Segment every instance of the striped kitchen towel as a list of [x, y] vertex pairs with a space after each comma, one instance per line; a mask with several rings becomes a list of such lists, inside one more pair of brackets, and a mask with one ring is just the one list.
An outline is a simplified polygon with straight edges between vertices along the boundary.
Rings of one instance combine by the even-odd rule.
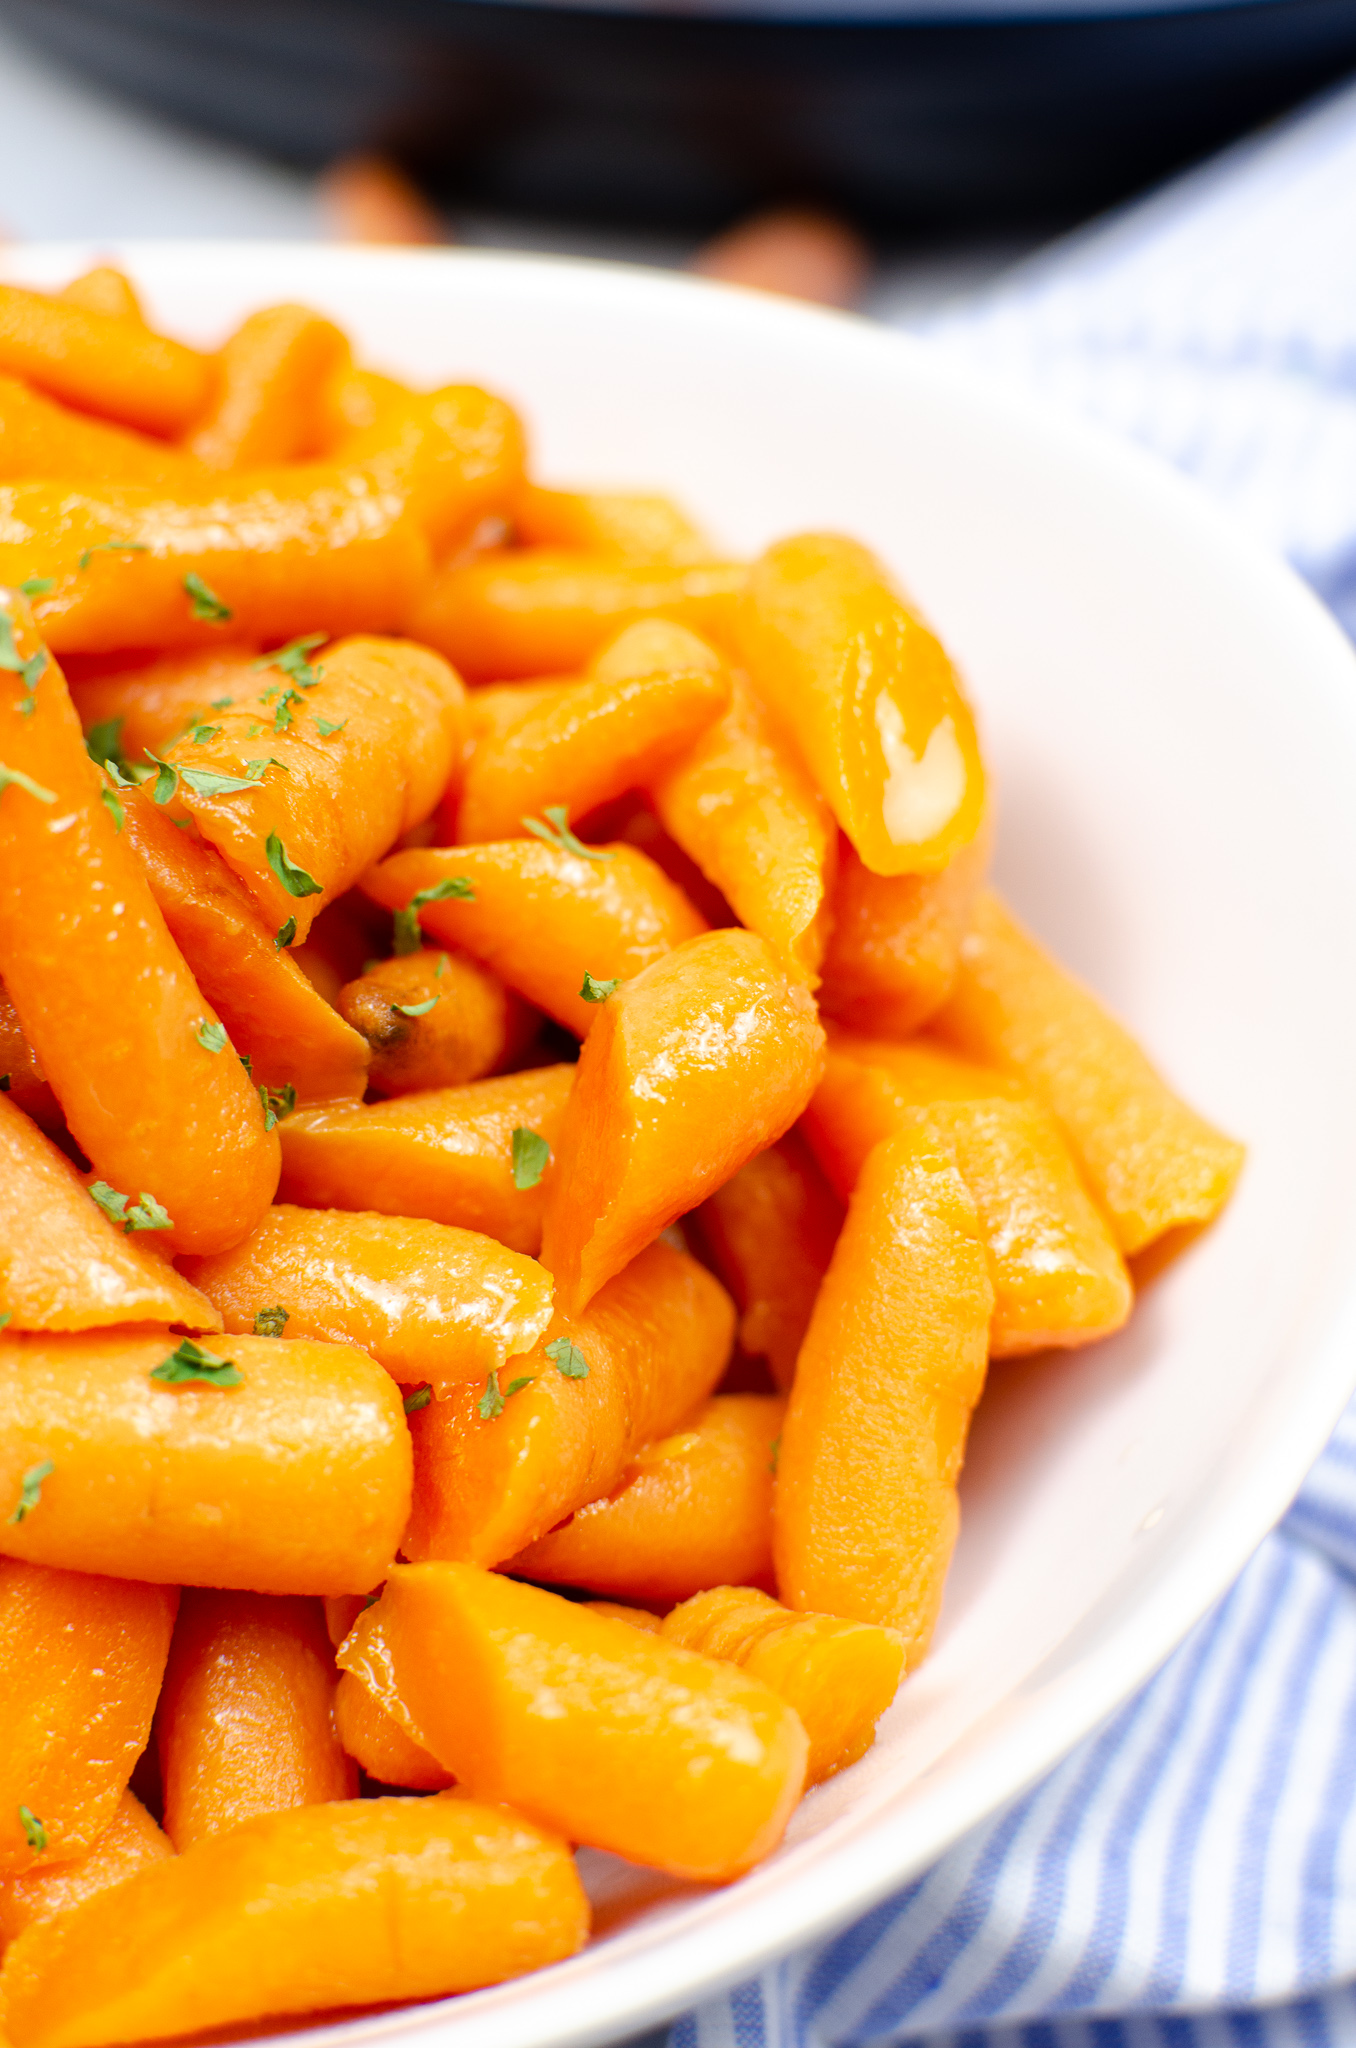
[[[678, 2022], [671, 2048], [859, 2048], [920, 2038], [947, 2048], [1315, 2048], [1356, 2039], [1356, 1755], [1356, 1403], [1352, 1406], [1285, 1521], [1153, 1681], [1037, 1788], [968, 1836], [928, 1873], [832, 1940], [791, 1958]], [[1192, 475], [1289, 559], [1356, 637], [1356, 89], [1347, 89], [1297, 121], [1238, 148], [1111, 221], [1065, 242], [926, 327], [936, 347], [1130, 435]]]

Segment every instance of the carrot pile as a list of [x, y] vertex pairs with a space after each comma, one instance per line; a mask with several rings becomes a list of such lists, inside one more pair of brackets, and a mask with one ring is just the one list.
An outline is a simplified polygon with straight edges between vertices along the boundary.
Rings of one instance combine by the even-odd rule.
[[93, 2048], [483, 1986], [571, 1955], [590, 1931], [572, 1846], [587, 1843], [693, 1882], [728, 1882], [775, 1848], [804, 1788], [854, 1763], [933, 1630], [957, 1526], [956, 1479], [989, 1359], [1094, 1342], [1131, 1312], [1130, 1258], [1203, 1227], [1227, 1199], [1242, 1153], [1179, 1100], [1126, 1033], [985, 888], [991, 808], [973, 716], [942, 646], [867, 550], [833, 534], [782, 539], [753, 564], [730, 562], [665, 498], [542, 488], [510, 405], [469, 385], [420, 394], [354, 363], [344, 335], [303, 307], [257, 311], [210, 357], [151, 331], [125, 278], [103, 270], [51, 297], [0, 285], [0, 1943], [0, 2021], [13, 2048]]

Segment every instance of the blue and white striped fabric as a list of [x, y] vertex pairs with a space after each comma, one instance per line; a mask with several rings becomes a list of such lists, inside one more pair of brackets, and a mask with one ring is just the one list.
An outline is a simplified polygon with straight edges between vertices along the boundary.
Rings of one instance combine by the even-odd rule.
[[[798, 1955], [677, 2023], [671, 2048], [863, 2048], [926, 2036], [930, 2048], [1305, 2048], [1356, 2042], [1356, 1809], [1356, 1407], [1354, 1403], [1286, 1520], [1155, 1679], [1033, 1792], [970, 1835], [925, 1876], [823, 1947]], [[1244, 147], [1097, 230], [1064, 244], [929, 330], [937, 345], [1125, 432], [1191, 473], [1287, 556], [1356, 636], [1356, 89], [1284, 130]]]

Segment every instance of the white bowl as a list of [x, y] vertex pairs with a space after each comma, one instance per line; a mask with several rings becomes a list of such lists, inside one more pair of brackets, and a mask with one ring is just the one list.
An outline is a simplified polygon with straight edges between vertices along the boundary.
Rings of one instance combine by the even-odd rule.
[[[534, 2048], [602, 2040], [666, 2017], [866, 1909], [1044, 1771], [1144, 1680], [1233, 1577], [1294, 1494], [1356, 1380], [1356, 946], [1356, 660], [1338, 630], [1297, 581], [1167, 470], [1060, 417], [993, 392], [921, 347], [854, 320], [673, 277], [573, 262], [476, 255], [193, 244], [124, 251], [158, 323], [209, 344], [254, 305], [300, 297], [340, 319], [370, 361], [420, 381], [483, 380], [524, 408], [542, 477], [669, 488], [738, 551], [803, 527], [843, 527], [879, 549], [919, 598], [967, 673], [1003, 794], [999, 876], [1022, 914], [1126, 1016], [1189, 1098], [1252, 1148], [1241, 1190], [1217, 1228], [1147, 1293], [1126, 1334], [1087, 1353], [998, 1367], [976, 1425], [964, 1487], [964, 1527], [934, 1654], [899, 1696], [868, 1759], [806, 1799], [779, 1854], [730, 1890], [684, 1890], [587, 1856], [606, 1931], [575, 1960], [493, 1990], [319, 2029], [326, 2044], [412, 2036], [468, 2048]], [[6, 273], [38, 284], [63, 281], [92, 251], [37, 248], [5, 252]]]

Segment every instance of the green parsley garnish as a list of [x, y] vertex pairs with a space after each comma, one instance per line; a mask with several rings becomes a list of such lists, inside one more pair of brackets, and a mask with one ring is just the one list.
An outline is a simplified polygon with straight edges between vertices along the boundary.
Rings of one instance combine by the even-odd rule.
[[228, 696], [215, 699], [210, 701], [210, 709], [221, 710], [232, 707], [235, 700]]
[[307, 658], [311, 650], [325, 643], [330, 636], [322, 632], [299, 637], [282, 648], [260, 658], [252, 664], [256, 670], [274, 667], [291, 677], [302, 689], [311, 689], [323, 678], [324, 668], [313, 668]]
[[125, 809], [115, 789], [106, 787], [100, 790], [101, 801], [109, 813], [114, 825], [115, 834], [120, 834], [125, 824]]
[[45, 1826], [26, 1805], [20, 1804], [17, 1809], [20, 1822], [29, 1848], [36, 1853], [42, 1853], [48, 1847], [48, 1834]]
[[266, 1337], [281, 1337], [285, 1326], [290, 1317], [290, 1312], [282, 1305], [258, 1309], [254, 1318], [254, 1335]]
[[265, 848], [268, 864], [283, 887], [293, 897], [302, 898], [323, 892], [322, 887], [307, 871], [291, 862], [278, 833], [269, 833]]
[[41, 647], [26, 660], [20, 657], [14, 642], [12, 622], [8, 613], [0, 610], [0, 668], [15, 674], [19, 677], [26, 694], [19, 707], [23, 715], [30, 715], [33, 709], [33, 695], [38, 681], [47, 667], [48, 657], [46, 649]]
[[515, 1188], [526, 1190], [538, 1185], [551, 1156], [551, 1146], [540, 1134], [526, 1127], [516, 1127], [512, 1134], [512, 1171]]
[[45, 788], [21, 770], [12, 769], [0, 762], [0, 793], [11, 784], [18, 787], [34, 798], [46, 804], [54, 804], [56, 800], [56, 793]]
[[620, 985], [620, 978], [601, 980], [595, 979], [587, 970], [579, 993], [583, 1000], [595, 1004], [604, 1002], [613, 994]]
[[183, 587], [192, 604], [192, 615], [195, 620], [223, 624], [233, 616], [232, 610], [210, 588], [196, 572], [190, 571], [183, 577]]
[[179, 772], [177, 768], [154, 753], [149, 749], [145, 749], [147, 759], [153, 763], [158, 770], [152, 792], [153, 801], [161, 807], [171, 801], [177, 789]]
[[487, 1377], [485, 1390], [477, 1404], [477, 1411], [481, 1421], [496, 1419], [502, 1412], [505, 1404], [503, 1395], [500, 1389], [497, 1371], [491, 1371]]
[[18, 586], [20, 594], [26, 599], [30, 600], [48, 594], [55, 586], [55, 579], [51, 577], [33, 576], [26, 579]]
[[419, 909], [429, 903], [446, 900], [474, 900], [474, 892], [468, 877], [458, 876], [444, 878], [415, 893], [406, 907], [394, 913], [393, 951], [397, 955], [405, 955], [419, 950], [423, 943], [423, 935], [418, 915]]
[[261, 1084], [258, 1091], [264, 1114], [266, 1132], [272, 1130], [278, 1122], [290, 1115], [296, 1108], [297, 1096], [295, 1087], [289, 1083], [277, 1088], [271, 1088]]
[[220, 1021], [201, 1019], [195, 1027], [195, 1035], [200, 1045], [210, 1053], [219, 1053], [225, 1049], [228, 1043], [228, 1035], [225, 1027]]
[[431, 1385], [424, 1383], [412, 1390], [403, 1400], [404, 1412], [408, 1415], [418, 1412], [431, 1403], [433, 1397]]
[[101, 766], [112, 760], [125, 775], [127, 766], [121, 743], [121, 735], [124, 719], [119, 716], [108, 720], [98, 722], [91, 727], [85, 738], [86, 749], [91, 759]]
[[348, 723], [347, 719], [340, 721], [332, 721], [317, 715], [315, 721], [317, 730], [321, 737], [329, 737], [342, 732]]
[[545, 822], [525, 815], [520, 821], [528, 831], [552, 847], [590, 860], [607, 861], [616, 857], [613, 852], [584, 845], [569, 828], [567, 807], [562, 805], [544, 807]]
[[185, 766], [178, 771], [185, 783], [199, 796], [209, 796], [238, 793], [256, 787], [268, 762], [246, 762], [246, 773], [244, 778]]
[[280, 950], [291, 946], [296, 936], [297, 924], [295, 916], [290, 916], [278, 930], [275, 936], [275, 950]]
[[430, 998], [420, 1003], [411, 1004], [393, 1003], [391, 1007], [393, 1013], [409, 1018], [419, 1018], [431, 1012], [442, 998], [436, 994]]
[[130, 1198], [101, 1180], [96, 1180], [87, 1187], [91, 1197], [111, 1221], [121, 1224], [125, 1233], [166, 1230], [174, 1226], [167, 1212], [152, 1195], [143, 1190], [136, 1204], [130, 1204]]
[[214, 725], [200, 724], [190, 727], [187, 737], [196, 745], [206, 744], [219, 735], [222, 727]]
[[782, 1439], [780, 1433], [772, 1440], [769, 1451], [769, 1472], [775, 1477], [778, 1471], [781, 1443]]
[[534, 1382], [536, 1375], [524, 1375], [511, 1381], [505, 1391], [505, 1399], [510, 1398]]
[[545, 1346], [545, 1352], [563, 1376], [572, 1379], [581, 1379], [589, 1375], [589, 1367], [583, 1354], [568, 1338], [560, 1338]]
[[49, 1458], [45, 1458], [22, 1473], [20, 1497], [16, 1507], [7, 1519], [10, 1525], [20, 1525], [40, 1504], [42, 1484], [55, 1470], [54, 1462]]
[[293, 719], [291, 706], [303, 704], [304, 700], [299, 690], [288, 688], [283, 691], [276, 708], [274, 717], [273, 732], [279, 733], [291, 727]]
[[175, 1350], [149, 1373], [150, 1378], [169, 1384], [197, 1383], [221, 1387], [242, 1384], [242, 1376], [233, 1361], [217, 1357], [187, 1337], [182, 1339]]
[[[6, 1310], [0, 1314], [0, 1331], [2, 1331], [8, 1326], [12, 1319], [13, 1311]], [[7, 1082], [8, 1076], [2, 1078]]]
[[82, 552], [78, 559], [78, 569], [83, 572], [87, 570], [94, 555], [105, 552], [120, 554], [127, 554], [151, 551], [146, 543], [123, 543], [110, 540], [101, 543], [93, 544]]

